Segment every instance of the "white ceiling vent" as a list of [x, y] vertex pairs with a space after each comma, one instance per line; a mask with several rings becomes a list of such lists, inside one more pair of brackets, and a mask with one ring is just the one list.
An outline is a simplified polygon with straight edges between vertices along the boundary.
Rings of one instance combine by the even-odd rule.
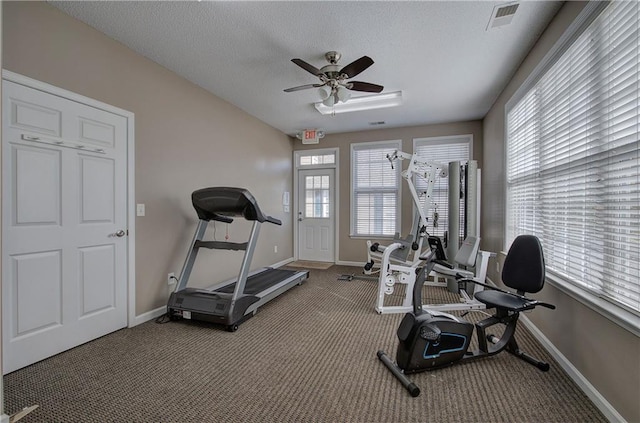
[[519, 3], [515, 2], [495, 6], [492, 12], [492, 14], [487, 27], [487, 31], [489, 30], [509, 24], [512, 20], [519, 6]]

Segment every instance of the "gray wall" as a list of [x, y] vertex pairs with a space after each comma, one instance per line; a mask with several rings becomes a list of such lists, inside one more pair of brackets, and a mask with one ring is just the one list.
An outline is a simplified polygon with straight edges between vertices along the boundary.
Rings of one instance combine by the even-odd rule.
[[[628, 422], [640, 422], [640, 338], [572, 298], [548, 283], [538, 297], [557, 306], [555, 311], [544, 309], [533, 311], [528, 317], [554, 345]], [[501, 251], [504, 247], [504, 219], [505, 201], [504, 170], [504, 112], [506, 103], [584, 7], [585, 2], [567, 2], [541, 37], [483, 121], [484, 144], [483, 167], [483, 204], [481, 228], [483, 248], [493, 251]], [[499, 282], [500, 277], [495, 270], [495, 266], [490, 266], [490, 278]]]
[[[365, 263], [367, 258], [366, 251], [366, 239], [349, 237], [350, 219], [350, 183], [351, 179], [350, 158], [350, 144], [355, 143], [395, 140], [402, 140], [402, 150], [409, 153], [413, 153], [413, 138], [420, 138], [467, 134], [473, 134], [473, 144], [472, 148], [474, 159], [480, 161], [483, 155], [482, 126], [480, 121], [462, 122], [391, 129], [385, 129], [328, 135], [315, 145], [303, 145], [299, 140], [295, 141], [294, 150], [303, 150], [325, 148], [338, 148], [340, 160], [339, 167], [339, 203], [340, 207], [338, 215], [339, 225], [339, 233], [338, 237], [339, 251], [338, 261]], [[401, 195], [402, 201], [401, 232], [402, 236], [406, 236], [410, 231], [412, 223], [412, 210], [413, 202], [406, 183], [403, 182]]]
[[[282, 213], [281, 201], [283, 192], [292, 190], [292, 144], [289, 137], [89, 27], [43, 2], [3, 2], [3, 64], [6, 69], [101, 101], [135, 113], [135, 181], [136, 203], [146, 203], [146, 216], [136, 219], [136, 311], [138, 315], [165, 305], [168, 292], [166, 280], [168, 271], [179, 274], [197, 219], [190, 202], [191, 191], [208, 186], [240, 186], [250, 189], [264, 212], [284, 220], [283, 226], [263, 224], [253, 266], [266, 266], [292, 257], [292, 234], [291, 215]], [[203, 286], [235, 276], [239, 269], [242, 253], [203, 251], [192, 276], [193, 286]], [[249, 227], [245, 221], [229, 225], [231, 241], [245, 242]], [[217, 238], [224, 236], [226, 225], [218, 223]], [[274, 253], [273, 245], [278, 245], [278, 253]]]

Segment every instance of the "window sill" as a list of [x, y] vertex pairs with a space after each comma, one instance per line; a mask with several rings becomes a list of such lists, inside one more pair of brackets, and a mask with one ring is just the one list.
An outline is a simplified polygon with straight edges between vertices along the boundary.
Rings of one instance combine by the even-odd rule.
[[546, 277], [550, 284], [557, 288], [564, 293], [627, 330], [640, 338], [640, 317], [631, 312], [616, 306], [590, 293], [584, 291], [564, 281], [558, 277], [547, 273]]
[[351, 234], [348, 236], [352, 239], [374, 240], [392, 240], [395, 238], [392, 236], [370, 235], [355, 235]]

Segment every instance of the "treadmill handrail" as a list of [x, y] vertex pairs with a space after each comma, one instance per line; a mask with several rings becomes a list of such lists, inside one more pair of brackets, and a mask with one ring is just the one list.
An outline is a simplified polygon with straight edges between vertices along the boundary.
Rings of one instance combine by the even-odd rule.
[[266, 216], [266, 217], [265, 221], [278, 225], [282, 226], [282, 221], [278, 219], [271, 216]]

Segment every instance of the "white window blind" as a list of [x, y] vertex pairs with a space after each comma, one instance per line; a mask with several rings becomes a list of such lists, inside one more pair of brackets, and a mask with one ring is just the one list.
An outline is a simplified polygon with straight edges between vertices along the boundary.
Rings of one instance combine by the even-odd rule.
[[[418, 139], [414, 140], [414, 152], [418, 154], [422, 159], [447, 164], [453, 161], [468, 161], [470, 157], [470, 136], [454, 136], [452, 137], [439, 137], [435, 139]], [[448, 178], [438, 177], [436, 180], [432, 194], [433, 208], [430, 212], [427, 232], [431, 235], [442, 237], [447, 230], [449, 217], [448, 196]], [[425, 192], [427, 183], [423, 178], [416, 178], [415, 182], [416, 190], [420, 193]], [[433, 217], [434, 210], [438, 212], [438, 218], [437, 223]], [[463, 204], [461, 204], [459, 216], [464, 216], [463, 209]], [[420, 197], [421, 202], [420, 206], [423, 207], [424, 196]], [[463, 236], [461, 232], [460, 237]]]
[[507, 229], [507, 244], [520, 234], [535, 234], [543, 243], [548, 272], [563, 280], [640, 315], [640, 104], [640, 29], [639, 2], [611, 2], [561, 56], [507, 113]]
[[394, 236], [399, 227], [399, 198], [400, 174], [397, 165], [394, 170], [386, 156], [401, 148], [400, 141], [381, 142], [352, 144], [351, 149], [352, 167], [351, 165], [352, 185], [351, 236]]

